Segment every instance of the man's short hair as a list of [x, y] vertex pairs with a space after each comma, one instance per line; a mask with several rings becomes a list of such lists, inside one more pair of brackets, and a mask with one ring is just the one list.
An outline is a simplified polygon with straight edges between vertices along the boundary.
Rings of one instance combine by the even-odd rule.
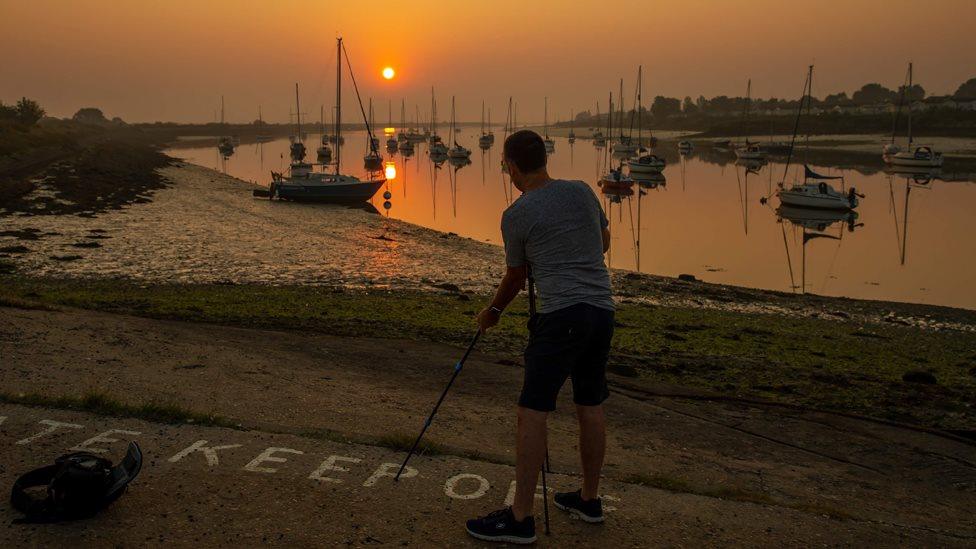
[[505, 140], [503, 153], [506, 160], [512, 162], [523, 173], [533, 172], [545, 166], [547, 161], [545, 145], [541, 136], [532, 130], [521, 130], [512, 134]]

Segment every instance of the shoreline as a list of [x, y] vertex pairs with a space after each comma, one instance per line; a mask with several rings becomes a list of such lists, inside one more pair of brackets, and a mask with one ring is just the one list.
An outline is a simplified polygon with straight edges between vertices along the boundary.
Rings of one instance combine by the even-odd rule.
[[[235, 210], [241, 217], [270, 215], [266, 201], [248, 196], [255, 184], [171, 157], [167, 168], [151, 168], [158, 176], [141, 179], [152, 184], [148, 189], [134, 187], [132, 199], [72, 215], [32, 212], [31, 216], [7, 211], [5, 231], [0, 231], [0, 272], [31, 272], [39, 276], [87, 279], [126, 278], [156, 283], [211, 283], [334, 286], [356, 289], [444, 291], [444, 287], [484, 294], [491, 292], [501, 275], [501, 246], [346, 207], [274, 203], [275, 207], [290, 208], [297, 230], [312, 219], [321, 226], [323, 214], [331, 224], [325, 233], [310, 235], [309, 243], [327, 234], [331, 244], [338, 247], [334, 254], [337, 269], [310, 264], [289, 253], [279, 253], [283, 263], [276, 269], [270, 253], [259, 268], [228, 258], [230, 270], [221, 273], [212, 268], [195, 271], [180, 267], [181, 255], [174, 252], [161, 260], [142, 248], [163, 244], [147, 226], [151, 224], [182, 242], [193, 236], [169, 228], [168, 214], [207, 210], [211, 201]], [[937, 304], [793, 293], [762, 288], [715, 283], [702, 280], [612, 269], [611, 274], [616, 300], [667, 306], [688, 306], [800, 316], [823, 315], [841, 319], [852, 316], [868, 321], [884, 320], [918, 326], [976, 331], [976, 310]], [[255, 257], [268, 243], [258, 235], [227, 236], [230, 240], [252, 239], [241, 246], [253, 245]], [[349, 257], [352, 247], [369, 247], [370, 261], [356, 261]], [[101, 249], [125, 243], [108, 266]], [[429, 264], [429, 257], [458, 257], [443, 268]], [[376, 262], [374, 254], [389, 254], [394, 257], [388, 266]], [[142, 259], [157, 266], [140, 272], [133, 269]], [[208, 232], [202, 225], [194, 230], [202, 240]], [[126, 235], [131, 226], [147, 234]], [[208, 194], [188, 202], [187, 195]], [[218, 246], [209, 247], [216, 255], [221, 253]], [[243, 207], [252, 207], [250, 212], [236, 211]]]

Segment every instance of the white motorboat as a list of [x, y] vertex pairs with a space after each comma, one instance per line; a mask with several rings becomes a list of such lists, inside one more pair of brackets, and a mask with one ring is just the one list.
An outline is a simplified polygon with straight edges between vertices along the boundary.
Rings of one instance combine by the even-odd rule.
[[637, 157], [626, 161], [630, 174], [645, 174], [661, 172], [665, 168], [666, 164], [665, 159], [654, 154], [648, 150], [642, 148]]
[[899, 152], [892, 154], [887, 154], [883, 157], [889, 166], [906, 167], [939, 168], [943, 165], [943, 157], [941, 152], [935, 152], [931, 146], [915, 145], [908, 150]]

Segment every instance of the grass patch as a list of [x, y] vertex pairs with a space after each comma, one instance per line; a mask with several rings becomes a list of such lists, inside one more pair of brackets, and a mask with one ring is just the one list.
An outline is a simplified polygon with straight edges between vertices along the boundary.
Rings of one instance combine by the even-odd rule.
[[193, 424], [207, 426], [234, 427], [230, 422], [218, 416], [190, 411], [175, 404], [154, 402], [136, 405], [124, 403], [103, 393], [91, 391], [79, 396], [68, 395], [53, 397], [34, 393], [22, 394], [0, 393], [0, 402], [14, 404], [81, 411], [103, 416], [125, 418], [135, 418], [158, 423], [177, 424]]
[[[926, 330], [884, 322], [871, 323], [827, 318], [802, 318], [698, 308], [653, 306], [625, 303], [618, 308], [610, 371], [626, 377], [805, 406], [856, 413], [944, 429], [971, 429], [976, 419], [976, 369], [976, 333]], [[403, 291], [352, 291], [328, 287], [240, 285], [146, 285], [120, 280], [50, 280], [16, 276], [0, 276], [0, 305], [39, 307], [65, 306], [165, 319], [205, 322], [244, 327], [326, 333], [342, 336], [396, 338], [462, 345], [472, 336], [475, 314], [490, 297], [476, 295], [463, 302], [453, 295]], [[479, 350], [504, 357], [519, 357], [527, 337], [525, 299], [517, 299], [503, 317], [498, 327], [479, 342]], [[939, 381], [934, 386], [903, 381], [904, 373], [918, 370], [929, 372]]]
[[[398, 451], [409, 452], [417, 436], [400, 433], [391, 433], [380, 437], [374, 441], [374, 445], [383, 447]], [[424, 438], [418, 445], [416, 453], [420, 455], [433, 456], [454, 454], [450, 450], [437, 443]]]
[[832, 508], [806, 502], [798, 502], [794, 503], [778, 501], [767, 494], [754, 492], [738, 488], [725, 486], [717, 487], [699, 487], [682, 478], [657, 475], [633, 474], [621, 480], [624, 482], [659, 489], [675, 493], [691, 494], [725, 500], [788, 508], [809, 513], [823, 515], [836, 520], [846, 520], [854, 517], [846, 513]]

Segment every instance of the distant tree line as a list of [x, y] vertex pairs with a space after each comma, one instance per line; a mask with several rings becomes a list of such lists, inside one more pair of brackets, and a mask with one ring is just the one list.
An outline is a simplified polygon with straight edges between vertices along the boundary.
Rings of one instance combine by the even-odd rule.
[[13, 129], [22, 131], [26, 131], [37, 124], [45, 114], [44, 109], [35, 101], [24, 97], [15, 104], [11, 105], [6, 105], [0, 101], [0, 130]]
[[[744, 113], [748, 109], [753, 112], [781, 113], [795, 111], [799, 106], [800, 98], [789, 99], [732, 97], [723, 95], [709, 98], [700, 95], [697, 99], [687, 96], [683, 99], [656, 95], [649, 108], [641, 106], [641, 114], [658, 121], [678, 115], [692, 117], [701, 115], [712, 116], [721, 116]], [[851, 108], [885, 105], [907, 104], [925, 100], [928, 95], [922, 85], [900, 86], [896, 91], [877, 83], [868, 83], [849, 96], [846, 92], [829, 94], [822, 98], [811, 97], [811, 107], [816, 109]], [[969, 102], [976, 101], [976, 78], [972, 78], [960, 85], [953, 95], [942, 98]], [[574, 123], [578, 125], [605, 125], [607, 120], [606, 113], [598, 119], [591, 111], [585, 110], [576, 115]], [[631, 108], [625, 112], [626, 124], [637, 113]]]

